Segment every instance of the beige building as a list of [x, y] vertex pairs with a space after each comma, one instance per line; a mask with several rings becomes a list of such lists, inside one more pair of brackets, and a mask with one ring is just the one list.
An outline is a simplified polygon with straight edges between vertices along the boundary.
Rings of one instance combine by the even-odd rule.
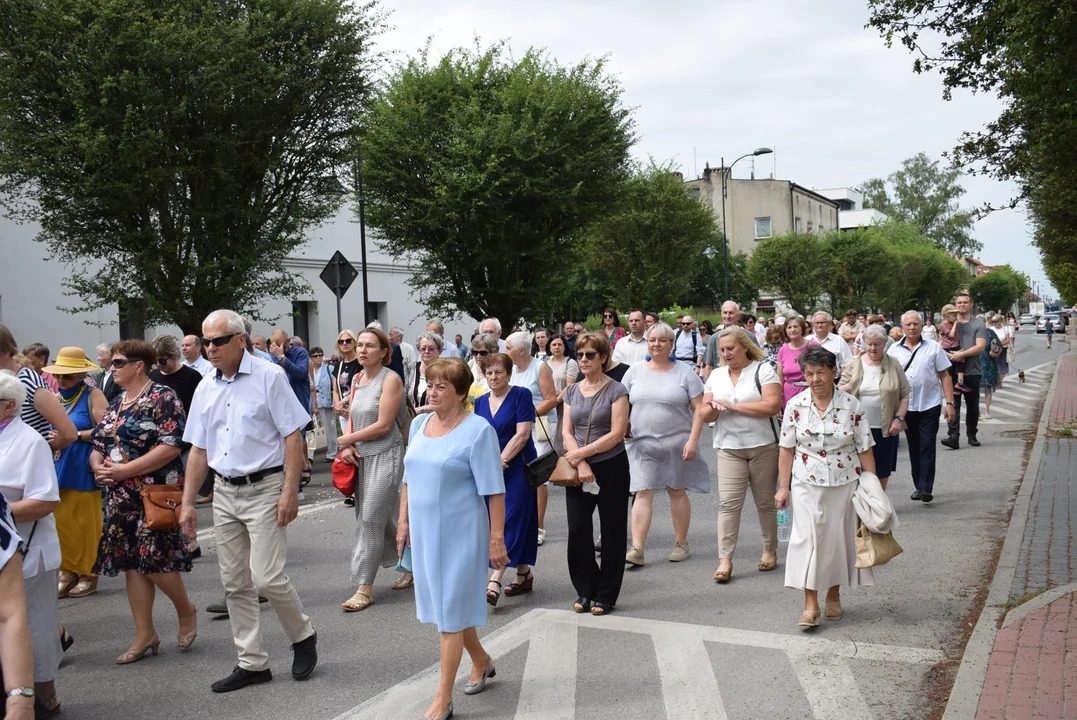
[[[818, 193], [786, 180], [728, 178], [725, 208], [728, 215], [726, 230], [729, 237], [731, 251], [751, 254], [759, 240], [794, 231], [804, 233], [826, 232], [839, 229], [839, 203]], [[687, 181], [691, 193], [712, 210], [721, 228], [722, 220], [722, 169], [706, 167], [702, 178]]]

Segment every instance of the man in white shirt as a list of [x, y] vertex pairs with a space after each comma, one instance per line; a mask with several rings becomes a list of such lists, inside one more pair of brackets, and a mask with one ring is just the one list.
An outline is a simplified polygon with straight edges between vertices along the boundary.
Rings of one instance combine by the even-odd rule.
[[196, 370], [204, 377], [214, 369], [212, 364], [205, 358], [201, 355], [202, 347], [201, 339], [193, 335], [187, 335], [182, 339], [181, 346], [181, 352], [183, 356], [183, 364]]
[[228, 692], [273, 679], [259, 631], [259, 593], [267, 596], [292, 643], [294, 654], [292, 674], [297, 681], [309, 677], [317, 663], [316, 634], [284, 569], [286, 556], [286, 527], [297, 517], [300, 471], [304, 462], [302, 429], [309, 421], [309, 415], [292, 390], [286, 375], [274, 366], [246, 352], [246, 335], [243, 319], [235, 312], [217, 309], [203, 323], [209, 359], [216, 369], [197, 386], [188, 417], [183, 440], [191, 444], [180, 521], [186, 535], [196, 536], [198, 516], [193, 505], [200, 483], [211, 466], [219, 477], [213, 501], [216, 546], [234, 640], [239, 652], [239, 662], [232, 674], [210, 686], [214, 692]]
[[504, 340], [501, 339], [502, 327], [500, 321], [495, 318], [486, 318], [481, 322], [480, 329], [480, 333], [488, 333], [492, 335], [497, 339], [500, 353], [507, 353], [507, 346]]
[[836, 357], [839, 374], [843, 366], [854, 359], [847, 343], [839, 336], [833, 333], [833, 324], [831, 316], [825, 312], [818, 312], [813, 315], [812, 322], [814, 333], [810, 340], [833, 353]]
[[686, 363], [698, 372], [703, 360], [704, 344], [698, 330], [691, 330], [694, 319], [689, 315], [685, 315], [678, 320], [679, 326], [674, 335], [674, 352], [676, 360]]
[[919, 312], [911, 310], [902, 315], [902, 327], [905, 337], [890, 347], [887, 353], [900, 363], [910, 384], [909, 406], [905, 419], [912, 475], [915, 488], [911, 498], [926, 503], [933, 501], [933, 486], [936, 468], [936, 440], [940, 425], [940, 415], [944, 415], [948, 423], [955, 416], [953, 387], [949, 371], [951, 363], [942, 347], [936, 342], [922, 337], [923, 324]]
[[629, 311], [627, 322], [630, 333], [619, 341], [613, 350], [613, 360], [618, 363], [622, 363], [631, 366], [645, 360], [648, 354], [647, 343], [644, 336], [645, 330], [645, 321], [644, 312], [639, 308]]
[[409, 388], [413, 387], [414, 377], [418, 355], [414, 346], [404, 341], [404, 335], [403, 330], [399, 327], [395, 326], [390, 328], [388, 335], [391, 341], [399, 345], [401, 351], [404, 368], [404, 387]]
[[[443, 349], [439, 357], [444, 358], [448, 358], [461, 357], [458, 349], [451, 342], [445, 342], [445, 332], [443, 324], [437, 320], [430, 320], [425, 327], [426, 331], [434, 332], [443, 338]], [[405, 384], [405, 387], [410, 388], [411, 384]], [[403, 352], [403, 345], [401, 347]]]

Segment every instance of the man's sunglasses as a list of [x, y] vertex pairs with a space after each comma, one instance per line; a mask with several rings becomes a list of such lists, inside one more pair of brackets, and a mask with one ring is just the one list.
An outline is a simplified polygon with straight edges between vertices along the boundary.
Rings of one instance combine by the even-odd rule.
[[479, 357], [485, 357], [489, 355], [491, 351], [476, 349], [472, 349], [472, 354]]
[[693, 323], [689, 322], [680, 322], [682, 323], [678, 323], [682, 326], [689, 326]]
[[212, 345], [216, 347], [222, 347], [228, 344], [235, 337], [240, 333], [235, 333], [233, 334], [224, 335], [212, 338], [207, 338], [205, 337], [201, 338], [204, 347], [205, 346]]
[[577, 359], [582, 359], [595, 360], [598, 355], [597, 351], [577, 351]]
[[113, 369], [121, 369], [127, 365], [133, 362], [138, 362], [138, 360], [133, 360], [125, 358], [113, 358], [110, 363], [110, 367]]

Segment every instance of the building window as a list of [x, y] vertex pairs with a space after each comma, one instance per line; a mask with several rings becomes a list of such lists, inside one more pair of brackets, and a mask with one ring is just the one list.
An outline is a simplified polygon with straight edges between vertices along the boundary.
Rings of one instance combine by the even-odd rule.
[[755, 233], [755, 239], [760, 239], [769, 238], [772, 236], [771, 223], [771, 217], [758, 217], [754, 219]]
[[799, 233], [801, 232], [801, 217], [795, 217], [794, 222], [794, 232]]
[[146, 332], [142, 309], [145, 301], [137, 298], [123, 299], [118, 302], [119, 310], [119, 340], [145, 340]]
[[293, 301], [292, 305], [293, 327], [293, 335], [302, 338], [307, 344], [308, 350], [314, 343], [314, 339], [312, 339], [310, 334], [311, 326], [311, 320], [313, 313], [313, 303], [308, 301]]

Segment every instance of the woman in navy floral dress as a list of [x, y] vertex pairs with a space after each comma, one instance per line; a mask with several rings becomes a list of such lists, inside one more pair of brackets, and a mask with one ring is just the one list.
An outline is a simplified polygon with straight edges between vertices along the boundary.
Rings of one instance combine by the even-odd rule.
[[89, 462], [98, 482], [105, 486], [104, 528], [94, 573], [111, 576], [124, 572], [137, 635], [129, 650], [116, 659], [119, 664], [135, 662], [151, 651], [156, 654], [161, 641], [154, 629], [152, 611], [155, 588], [162, 590], [175, 606], [179, 622], [178, 645], [182, 650], [190, 647], [196, 635], [195, 609], [177, 572], [191, 571], [191, 557], [181, 530], [149, 530], [144, 527], [145, 516], [140, 491], [140, 483], [183, 485], [184, 469], [180, 456], [184, 422], [183, 405], [172, 390], [149, 380], [147, 372], [157, 361], [153, 347], [142, 341], [123, 341], [113, 346], [110, 366], [114, 381], [126, 391], [114, 399], [92, 434], [94, 451]]

